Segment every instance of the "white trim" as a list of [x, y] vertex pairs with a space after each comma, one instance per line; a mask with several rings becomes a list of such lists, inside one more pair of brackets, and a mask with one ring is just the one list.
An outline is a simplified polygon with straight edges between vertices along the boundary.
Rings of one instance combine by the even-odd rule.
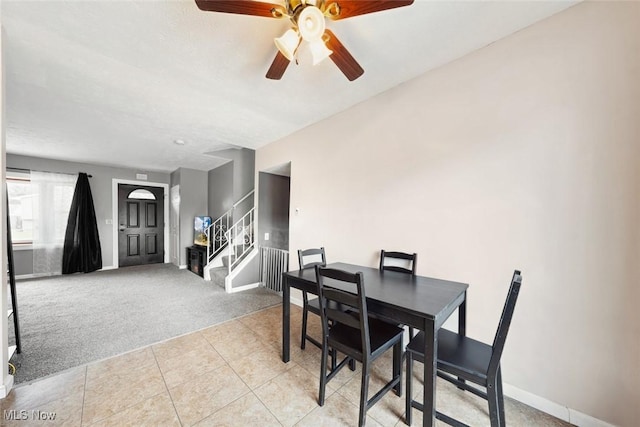
[[22, 279], [31, 279], [49, 277], [61, 277], [63, 273], [56, 274], [42, 273], [38, 273], [36, 274], [33, 273], [29, 274], [19, 275], [15, 276], [15, 280]]
[[580, 412], [573, 409], [569, 408], [570, 422], [572, 424], [583, 427], [614, 427], [614, 425]]
[[255, 282], [257, 283], [250, 284], [232, 288], [230, 289], [232, 290], [226, 292], [230, 293], [234, 293], [251, 289], [259, 287], [262, 284], [259, 282]]
[[170, 244], [169, 237], [169, 223], [168, 218], [169, 214], [169, 184], [144, 181], [127, 180], [114, 178], [112, 180], [112, 225], [113, 229], [112, 233], [113, 243], [113, 264], [114, 268], [119, 268], [118, 241], [118, 184], [125, 184], [138, 185], [152, 187], [159, 187], [163, 188], [164, 200], [164, 242], [163, 246], [164, 254], [164, 263], [170, 263], [169, 252], [166, 246]]
[[503, 390], [504, 394], [514, 399], [551, 415], [564, 421], [569, 422], [569, 413], [568, 408], [544, 398], [506, 383], [503, 383]]
[[0, 385], [0, 399], [7, 397], [9, 393], [13, 387], [14, 383], [14, 376], [12, 375], [8, 375], [4, 378], [6, 382], [4, 384]]
[[[60, 274], [53, 274], [55, 275], [44, 273], [36, 274], [30, 273], [32, 274], [28, 274], [16, 275], [15, 278], [16, 280], [23, 279], [32, 279], [46, 277], [61, 277], [64, 275]], [[106, 266], [96, 271], [105, 271], [117, 269], [119, 267], [111, 266]]]
[[13, 242], [15, 243], [12, 244], [12, 250], [15, 251], [33, 250], [33, 246], [32, 243], [24, 244], [23, 242], [22, 244]]
[[179, 265], [178, 268], [181, 269], [187, 269], [188, 266], [186, 265]]
[[613, 425], [555, 402], [503, 382], [504, 395], [508, 396], [518, 401], [569, 423], [583, 427], [614, 427]]
[[[249, 253], [235, 268], [232, 272], [225, 277], [225, 292], [230, 293], [236, 292], [232, 286], [233, 279], [245, 268], [248, 263], [254, 259], [257, 255], [258, 251], [254, 245]], [[245, 285], [240, 287], [236, 287], [235, 289], [245, 289]]]
[[302, 299], [296, 298], [290, 296], [290, 303], [292, 303], [300, 307], [303, 307], [303, 303]]
[[43, 274], [36, 275], [34, 274], [25, 274], [21, 275], [16, 275], [15, 278], [16, 280], [23, 279], [31, 279], [41, 277], [45, 277], [45, 275]]

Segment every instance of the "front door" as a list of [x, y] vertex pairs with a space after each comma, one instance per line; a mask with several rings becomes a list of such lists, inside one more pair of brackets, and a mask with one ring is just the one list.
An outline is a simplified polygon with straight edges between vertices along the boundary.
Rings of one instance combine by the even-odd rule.
[[119, 236], [118, 240], [119, 256], [119, 267], [155, 263], [164, 262], [164, 188], [125, 184], [118, 184], [118, 216]]

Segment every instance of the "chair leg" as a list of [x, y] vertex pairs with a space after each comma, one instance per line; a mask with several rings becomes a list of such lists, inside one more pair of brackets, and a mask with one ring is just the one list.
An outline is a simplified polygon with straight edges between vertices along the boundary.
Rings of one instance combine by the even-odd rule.
[[356, 362], [353, 358], [349, 360], [348, 364], [351, 371], [355, 371], [356, 367]]
[[401, 398], [402, 392], [402, 369], [403, 347], [402, 338], [398, 343], [394, 345], [393, 350], [393, 379], [399, 378], [398, 384], [394, 388], [397, 396]]
[[331, 351], [331, 370], [332, 372], [336, 369], [337, 365], [337, 359], [338, 357], [337, 350], [333, 349]]
[[500, 427], [499, 409], [498, 396], [496, 384], [494, 377], [493, 381], [489, 381], [487, 385], [487, 397], [489, 409], [490, 423], [491, 427]]
[[411, 425], [412, 419], [412, 394], [413, 396], [412, 387], [412, 370], [413, 360], [411, 351], [405, 351], [406, 359], [406, 376], [405, 380], [406, 384], [406, 403], [405, 422], [407, 425]]
[[501, 373], [501, 369], [499, 366], [497, 373], [496, 385], [498, 405], [500, 427], [506, 427], [506, 423], [504, 401]]
[[364, 427], [365, 425], [367, 408], [368, 404], [368, 393], [369, 377], [370, 375], [369, 370], [370, 368], [369, 361], [363, 361], [362, 371], [361, 391], [359, 413], [359, 420], [358, 427]]
[[301, 349], [304, 350], [306, 346], [307, 324], [308, 311], [306, 299], [303, 302], [302, 322], [301, 343]]
[[318, 401], [320, 407], [324, 405], [327, 376], [326, 369], [327, 371], [328, 345], [325, 338], [323, 340], [321, 362], [320, 374], [319, 395], [319, 399]]

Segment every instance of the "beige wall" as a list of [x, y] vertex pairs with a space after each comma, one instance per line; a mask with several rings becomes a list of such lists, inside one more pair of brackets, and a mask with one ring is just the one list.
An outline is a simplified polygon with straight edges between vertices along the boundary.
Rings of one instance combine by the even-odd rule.
[[639, 279], [635, 271], [640, 261], [640, 3], [583, 3], [466, 57], [424, 75], [256, 152], [257, 171], [291, 161], [291, 195], [290, 250], [325, 245], [329, 259], [375, 266], [380, 248], [419, 253], [418, 274], [469, 282], [468, 334], [491, 343], [513, 268], [523, 269], [524, 284], [503, 359], [504, 382], [533, 394], [616, 425], [637, 426], [640, 379], [640, 322]]

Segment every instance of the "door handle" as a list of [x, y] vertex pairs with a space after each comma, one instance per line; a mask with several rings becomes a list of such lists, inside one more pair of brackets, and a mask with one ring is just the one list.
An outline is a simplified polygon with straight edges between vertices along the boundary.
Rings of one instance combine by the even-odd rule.
[[124, 231], [126, 228], [126, 226], [121, 224], [119, 226], [119, 231]]

